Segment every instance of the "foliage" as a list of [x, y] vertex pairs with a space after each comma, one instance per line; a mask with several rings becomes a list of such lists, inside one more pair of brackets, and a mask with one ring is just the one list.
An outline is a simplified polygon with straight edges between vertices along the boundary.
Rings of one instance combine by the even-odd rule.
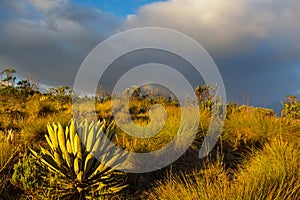
[[258, 199], [297, 199], [299, 196], [300, 189], [299, 176], [300, 176], [299, 165], [300, 161], [299, 148], [295, 143], [289, 144], [280, 140], [276, 140], [271, 143], [264, 146], [263, 150], [256, 150], [251, 157], [241, 165], [238, 171], [233, 171], [225, 168], [219, 160], [213, 164], [206, 164], [200, 171], [194, 171], [191, 175], [187, 174], [182, 174], [179, 176], [170, 175], [162, 181], [158, 181], [156, 185], [151, 192], [146, 193], [149, 199], [159, 199], [163, 200], [174, 199], [185, 199], [189, 200], [196, 199], [220, 200], [227, 199], [247, 200]]
[[229, 180], [228, 175], [221, 162], [219, 161], [213, 163], [206, 163], [201, 170], [195, 171], [191, 174], [182, 173], [176, 176], [171, 174], [162, 181], [158, 181], [152, 192], [147, 193], [148, 199], [157, 200], [179, 200], [184, 199], [188, 200], [201, 199], [214, 199], [221, 200], [225, 199], [226, 194], [226, 190], [229, 186]]
[[16, 78], [14, 75], [16, 72], [16, 70], [12, 68], [7, 68], [1, 71], [0, 72], [0, 86], [4, 87], [9, 86], [14, 86], [14, 85]]
[[196, 85], [195, 92], [196, 94], [199, 99], [200, 102], [204, 102], [210, 100], [212, 97], [212, 93], [211, 95], [212, 89], [210, 86], [206, 85], [200, 86], [202, 85], [198, 85], [197, 87]]
[[286, 95], [286, 101], [284, 103], [284, 108], [282, 110], [282, 115], [283, 117], [287, 117], [296, 119], [300, 119], [300, 101], [298, 101], [296, 96], [292, 96], [288, 95], [287, 97]]
[[36, 186], [41, 180], [36, 179], [39, 170], [35, 164], [37, 160], [33, 159], [26, 154], [25, 154], [21, 160], [16, 164], [14, 166], [14, 172], [11, 179], [11, 182], [19, 187], [20, 187], [25, 190], [27, 190], [31, 188], [36, 189]]
[[240, 171], [237, 175], [235, 184], [233, 187], [235, 192], [231, 192], [235, 199], [295, 199], [299, 198], [300, 186], [299, 180], [300, 176], [299, 166], [300, 161], [299, 146], [292, 142], [289, 143], [276, 140], [265, 145], [263, 150], [255, 152], [253, 156], [243, 164]]
[[[0, 86], [0, 199], [76, 199], [84, 197], [122, 199], [220, 199], [297, 199], [299, 192], [299, 166], [300, 110], [299, 102], [296, 97], [288, 96], [284, 104], [281, 117], [275, 115], [271, 109], [259, 108], [232, 103], [227, 106], [227, 114], [224, 128], [219, 141], [209, 156], [207, 163], [198, 158], [199, 149], [206, 134], [211, 120], [211, 98], [216, 92], [207, 86], [200, 86], [195, 89], [200, 100], [200, 122], [196, 137], [191, 147], [175, 162], [163, 169], [151, 173], [135, 174], [126, 173], [126, 184], [122, 178], [124, 174], [102, 165], [96, 158], [111, 159], [113, 155], [90, 152], [87, 146], [89, 136], [95, 137], [103, 125], [103, 134], [109, 134], [113, 126], [100, 121], [91, 123], [83, 122], [79, 124], [69, 122], [73, 114], [71, 98], [74, 94], [71, 88], [60, 86], [44, 94], [36, 91], [35, 81], [25, 78], [15, 85], [14, 72], [2, 72], [1, 80], [7, 79], [12, 83]], [[161, 96], [160, 92], [142, 90], [137, 87], [132, 87], [133, 93], [129, 103], [130, 118], [139, 126], [145, 127], [152, 122], [149, 116], [149, 109], [156, 104], [160, 104], [164, 106], [167, 116], [165, 125], [156, 135], [150, 138], [138, 138], [130, 136], [119, 128], [115, 128], [110, 140], [118, 146], [132, 152], [150, 152], [160, 149], [170, 143], [178, 131], [181, 118], [181, 111], [176, 100]], [[77, 97], [80, 111], [86, 111], [86, 116], [93, 111], [98, 119], [109, 121], [113, 121], [111, 106], [112, 100], [107, 92], [99, 90], [96, 97]], [[66, 143], [71, 143], [70, 129], [81, 139], [80, 145], [81, 153], [73, 152], [73, 146]], [[130, 185], [118, 193], [108, 196], [110, 186], [106, 186], [111, 180], [121, 187]], [[15, 149], [19, 144], [24, 152], [34, 148], [38, 152], [35, 156], [19, 153]], [[57, 136], [63, 132], [67, 150], [63, 151]], [[109, 180], [102, 180], [94, 185], [89, 183], [93, 175], [95, 179], [101, 177]], [[75, 173], [75, 158], [81, 170]], [[85, 163], [92, 165], [93, 170], [85, 170]], [[92, 101], [96, 111], [87, 109]], [[95, 174], [95, 168], [100, 165], [104, 167]], [[55, 133], [56, 137], [51, 137], [48, 129]], [[92, 134], [81, 135], [88, 129]], [[159, 114], [154, 114], [155, 118], [160, 118]], [[73, 162], [68, 162], [68, 154]], [[124, 108], [120, 106], [119, 111], [123, 112]], [[91, 174], [91, 176], [82, 176], [82, 174]], [[55, 122], [52, 124], [47, 126], [48, 122]], [[57, 138], [57, 146], [53, 145]], [[61, 158], [61, 166], [57, 161]], [[44, 137], [46, 133], [48, 140]], [[113, 148], [109, 146], [106, 150]]]
[[22, 91], [23, 94], [26, 95], [26, 96], [35, 94], [38, 91], [39, 87], [39, 81], [32, 78], [28, 76], [26, 76], [25, 79], [18, 81], [16, 88], [21, 91]]
[[232, 110], [231, 109], [231, 113], [227, 117], [222, 135], [222, 140], [230, 144], [233, 148], [237, 148], [240, 145], [245, 145], [250, 147], [253, 146], [260, 146], [264, 144], [268, 139], [273, 137], [278, 134], [278, 131], [280, 127], [280, 120], [274, 116], [271, 110], [263, 109], [259, 109], [252, 107], [243, 105]]
[[39, 160], [35, 157], [31, 155], [29, 151], [26, 151], [19, 159], [17, 163], [14, 166], [14, 170], [12, 176], [11, 174], [10, 183], [12, 183], [13, 189], [17, 192], [13, 193], [11, 191], [7, 191], [8, 195], [5, 199], [20, 199], [25, 200], [29, 199], [40, 200], [47, 200], [52, 199], [54, 200], [59, 199], [59, 193], [57, 181], [59, 177], [55, 174], [49, 173], [44, 169]]
[[67, 103], [71, 101], [71, 99], [74, 94], [74, 92], [72, 88], [68, 86], [59, 86], [55, 88], [53, 87], [51, 87], [47, 89], [47, 93], [52, 97], [54, 97], [54, 99], [58, 100], [63, 103]]
[[7, 141], [7, 137], [5, 137], [3, 132], [1, 130], [0, 133], [0, 169], [2, 168], [14, 151], [15, 150], [15, 146]]
[[115, 146], [106, 141], [105, 140], [106, 136], [109, 140], [113, 139], [115, 132], [114, 124], [112, 123], [107, 126], [105, 121], [91, 122], [85, 121], [79, 124], [75, 124], [73, 120], [64, 130], [61, 124], [53, 124], [47, 126], [49, 135], [46, 135], [46, 139], [51, 150], [41, 148], [41, 154], [39, 155], [36, 151], [31, 150], [34, 155], [41, 160], [42, 163], [47, 166], [49, 170], [59, 175], [60, 179], [58, 181], [60, 187], [59, 192], [62, 198], [72, 199], [76, 198], [80, 199], [91, 198], [98, 196], [104, 197], [118, 192], [127, 186], [123, 184], [121, 173], [115, 171], [114, 167], [118, 166], [126, 158], [126, 154], [121, 153], [121, 151], [116, 149]]
[[[6, 154], [7, 158], [4, 163], [1, 164], [0, 169], [0, 197], [6, 199], [10, 199], [10, 194], [15, 191], [16, 188], [9, 182], [10, 178], [13, 173], [13, 168], [14, 164], [18, 161], [19, 152], [20, 152], [19, 146], [15, 147], [12, 148], [12, 145], [10, 145], [8, 151], [10, 153]], [[0, 151], [2, 152], [6, 150], [2, 145]], [[3, 158], [1, 154], [1, 156], [1, 161]]]

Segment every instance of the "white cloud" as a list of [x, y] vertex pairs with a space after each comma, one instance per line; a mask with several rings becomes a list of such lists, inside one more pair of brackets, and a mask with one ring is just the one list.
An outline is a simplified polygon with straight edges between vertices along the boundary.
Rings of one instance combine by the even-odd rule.
[[289, 0], [285, 1], [275, 0], [238, 0], [234, 1], [214, 0], [169, 0], [171, 1], [153, 3], [140, 8], [137, 14], [128, 16], [127, 20], [125, 24], [125, 28], [130, 28], [148, 26], [158, 26], [170, 28], [180, 31], [189, 35], [195, 39], [211, 52], [216, 53], [250, 51], [256, 48], [257, 42], [273, 36], [280, 37], [284, 35], [291, 36], [299, 41], [300, 24], [298, 22], [300, 15], [298, 11], [300, 7], [300, 2], [296, 0]]

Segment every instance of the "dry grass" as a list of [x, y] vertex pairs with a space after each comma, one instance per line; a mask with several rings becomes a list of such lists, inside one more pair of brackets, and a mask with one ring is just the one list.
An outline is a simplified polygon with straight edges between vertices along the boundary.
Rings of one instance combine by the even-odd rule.
[[248, 160], [241, 167], [235, 181], [233, 188], [235, 192], [231, 195], [235, 195], [235, 199], [297, 199], [300, 194], [300, 185], [299, 181], [300, 175], [300, 161], [299, 146], [294, 143], [289, 143], [278, 140], [274, 140], [274, 141], [265, 145], [262, 151], [256, 153]]
[[15, 149], [15, 145], [8, 142], [6, 137], [4, 136], [3, 132], [0, 131], [0, 169], [5, 165], [7, 161], [13, 153]]
[[152, 192], [147, 193], [148, 199], [157, 200], [179, 200], [184, 199], [188, 200], [201, 199], [224, 199], [226, 190], [229, 188], [229, 180], [226, 172], [223, 167], [221, 163], [216, 163], [212, 164], [206, 164], [201, 171], [195, 171], [191, 174], [186, 174], [184, 173], [179, 176], [170, 175], [162, 181], [157, 182], [157, 186], [153, 190]]
[[242, 200], [263, 199], [297, 199], [300, 194], [300, 185], [299, 181], [300, 175], [300, 160], [299, 147], [294, 143], [290, 144], [279, 140], [276, 140], [271, 143], [264, 146], [263, 150], [256, 151], [248, 160], [240, 166], [239, 170], [234, 173], [234, 178], [228, 175], [232, 172], [224, 168], [220, 161], [214, 164], [205, 165], [201, 171], [194, 171], [192, 175], [186, 174], [179, 176], [174, 176], [170, 175], [162, 181], [159, 181], [152, 191], [147, 193], [149, 199], [161, 200], [176, 199], [205, 199], [209, 200], [220, 199], [238, 199]]
[[[210, 112], [207, 108], [200, 110], [200, 122], [197, 137], [192, 146], [191, 151], [195, 151], [195, 154], [188, 152], [172, 165], [173, 171], [168, 168], [155, 173], [137, 175], [133, 183], [142, 183], [148, 185], [133, 185], [132, 191], [126, 191], [121, 198], [125, 199], [134, 197], [139, 200], [145, 197], [152, 199], [250, 199], [296, 199], [300, 196], [299, 169], [300, 157], [299, 152], [300, 130], [300, 120], [276, 117], [266, 110], [242, 106], [232, 111], [227, 117], [220, 141], [212, 153], [215, 159], [199, 167], [199, 162], [192, 162], [198, 159], [197, 152], [208, 129], [210, 121]], [[32, 146], [43, 144], [47, 123], [59, 122], [66, 126], [72, 116], [72, 110], [71, 103], [62, 103], [52, 98], [36, 95], [25, 98], [10, 98], [1, 97], [0, 106], [0, 167], [3, 166], [13, 152], [16, 144], [28, 144]], [[167, 116], [165, 125], [155, 136], [143, 139], [129, 136], [119, 129], [117, 131], [115, 143], [119, 146], [133, 152], [151, 152], [162, 148], [172, 141], [178, 130], [181, 118], [180, 107], [164, 104]], [[153, 103], [135, 100], [130, 103], [131, 117], [138, 126], [145, 127], [151, 123], [149, 116], [149, 109]], [[111, 101], [95, 104], [96, 113], [98, 118], [111, 120]], [[10, 128], [16, 133], [16, 139], [13, 144], [9, 144], [5, 137]], [[88, 102], [82, 102], [79, 109], [86, 111]], [[164, 174], [166, 170], [170, 170], [169, 175]], [[154, 117], [160, 118], [159, 114]]]

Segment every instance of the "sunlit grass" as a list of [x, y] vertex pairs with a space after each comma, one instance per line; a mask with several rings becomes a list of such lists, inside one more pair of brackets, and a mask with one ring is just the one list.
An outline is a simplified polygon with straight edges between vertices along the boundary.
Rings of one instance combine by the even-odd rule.
[[[139, 183], [147, 181], [147, 190], [143, 194], [150, 199], [255, 199], [296, 199], [300, 192], [299, 175], [299, 162], [300, 120], [284, 117], [279, 117], [264, 109], [243, 106], [236, 108], [227, 115], [224, 128], [219, 141], [209, 156], [209, 160], [205, 164], [197, 157], [199, 149], [210, 125], [211, 115], [209, 108], [203, 108], [199, 111], [200, 117], [199, 126], [196, 132], [196, 139], [189, 150], [195, 152], [183, 155], [177, 162], [160, 171], [164, 176], [159, 178], [153, 177], [140, 181], [144, 175], [140, 175], [138, 180], [132, 182]], [[47, 131], [46, 127], [48, 123], [59, 122], [65, 127], [73, 116], [72, 102], [62, 103], [54, 98], [43, 97], [38, 94], [24, 98], [1, 97], [0, 108], [0, 168], [5, 164], [14, 151], [14, 147], [20, 144], [26, 149], [29, 145], [34, 147], [45, 144], [44, 136]], [[169, 144], [177, 134], [182, 116], [181, 108], [167, 103], [163, 103], [166, 115], [166, 120], [163, 128], [149, 138], [138, 138], [127, 134], [118, 127], [114, 142], [120, 147], [132, 152], [146, 153], [158, 150]], [[149, 127], [150, 132], [156, 129], [155, 123], [162, 123], [159, 119], [164, 118], [157, 112], [151, 122], [149, 110], [154, 103], [147, 100], [132, 100], [130, 104], [130, 116], [136, 126], [143, 127]], [[79, 106], [79, 111], [88, 116], [90, 112], [99, 119], [113, 120], [110, 100], [101, 103], [99, 102], [90, 107], [89, 102], [83, 101]], [[127, 191], [126, 195], [122, 194], [125, 200], [128, 196], [140, 198], [142, 185], [132, 189], [135, 191]], [[7, 130], [13, 130], [15, 134], [15, 140], [10, 143], [6, 140]], [[167, 176], [164, 170], [169, 170]], [[147, 176], [157, 176], [153, 173]], [[192, 161], [197, 161], [197, 165]], [[156, 178], [156, 182], [151, 181]]]
[[226, 192], [229, 188], [229, 181], [227, 173], [221, 163], [218, 161], [215, 163], [207, 163], [200, 171], [195, 171], [191, 174], [187, 174], [183, 172], [181, 175], [174, 175], [170, 174], [163, 180], [158, 182], [151, 192], [147, 193], [148, 199], [157, 200], [179, 200], [184, 199], [188, 200], [201, 199], [225, 199], [226, 195]]
[[0, 131], [0, 169], [4, 166], [14, 151], [15, 147], [15, 145], [8, 142], [6, 137], [4, 136], [3, 132]]
[[237, 175], [233, 189], [232, 195], [235, 195], [235, 199], [298, 199], [300, 192], [300, 185], [299, 181], [300, 175], [300, 159], [299, 146], [292, 142], [291, 143], [283, 142], [279, 140], [274, 141], [265, 145], [262, 151], [257, 152], [248, 160], [245, 163], [240, 169]]
[[295, 141], [300, 135], [300, 125], [299, 121], [286, 118], [280, 118], [274, 115], [267, 115], [264, 111], [257, 108], [243, 106], [242, 109], [236, 111], [230, 114], [226, 120], [224, 128], [221, 139], [229, 144], [235, 148], [242, 143], [243, 145], [251, 147], [252, 146], [260, 146], [273, 139], [280, 139], [286, 141]]
[[300, 186], [299, 180], [300, 176], [300, 160], [299, 147], [294, 143], [290, 144], [279, 140], [276, 140], [271, 143], [264, 146], [263, 150], [256, 151], [247, 161], [240, 166], [239, 170], [234, 172], [234, 179], [229, 174], [230, 170], [225, 170], [224, 166], [219, 162], [212, 164], [205, 165], [202, 170], [195, 171], [191, 174], [184, 174], [180, 176], [174, 176], [170, 175], [163, 180], [158, 182], [151, 192], [147, 193], [149, 199], [159, 199], [163, 200], [174, 199], [207, 199], [211, 200], [218, 199], [238, 199], [242, 200], [263, 199], [295, 199], [299, 198]]

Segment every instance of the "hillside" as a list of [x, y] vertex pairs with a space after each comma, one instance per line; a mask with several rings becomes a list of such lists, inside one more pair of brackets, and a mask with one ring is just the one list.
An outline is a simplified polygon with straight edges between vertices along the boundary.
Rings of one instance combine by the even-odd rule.
[[[296, 99], [289, 97], [285, 103], [281, 117], [276, 116], [272, 110], [231, 103], [227, 107], [227, 113], [224, 127], [218, 142], [209, 156], [203, 159], [198, 159], [198, 152], [209, 126], [211, 116], [209, 104], [205, 101], [200, 101], [200, 122], [196, 137], [188, 150], [177, 161], [162, 169], [147, 173], [122, 173], [105, 184], [104, 190], [99, 191], [88, 185], [84, 186], [85, 195], [80, 194], [79, 186], [73, 187], [72, 176], [66, 178], [62, 174], [54, 172], [38, 160], [29, 149], [39, 153], [41, 148], [50, 149], [44, 136], [49, 134], [47, 130], [47, 124], [60, 123], [63, 128], [71, 126], [70, 121], [73, 115], [72, 108], [71, 94], [65, 92], [59, 93], [55, 92], [43, 94], [39, 92], [6, 86], [0, 90], [0, 182], [0, 199], [57, 199], [64, 193], [69, 194], [62, 199], [83, 199], [89, 196], [93, 199], [101, 198], [114, 199], [254, 199], [298, 199], [300, 195], [300, 185], [299, 181], [300, 171], [299, 138], [300, 134], [299, 111], [299, 104]], [[131, 100], [129, 110], [134, 123], [144, 126], [149, 123], [149, 108], [156, 103], [163, 104], [167, 114], [167, 120], [163, 129], [155, 137], [141, 139], [127, 135], [117, 127], [112, 141], [120, 147], [131, 152], [145, 153], [157, 150], [168, 144], [176, 134], [180, 117], [180, 107], [166, 98], [160, 98], [153, 100], [136, 98]], [[113, 119], [110, 107], [110, 98], [95, 101], [96, 117], [101, 120], [106, 120], [108, 125]], [[105, 188], [110, 186], [114, 180], [118, 180], [123, 188], [105, 196]], [[89, 101], [87, 97], [81, 99], [80, 107], [84, 110]], [[75, 183], [80, 178], [74, 176]], [[108, 126], [105, 130], [109, 132]], [[96, 196], [95, 191], [99, 192]]]

